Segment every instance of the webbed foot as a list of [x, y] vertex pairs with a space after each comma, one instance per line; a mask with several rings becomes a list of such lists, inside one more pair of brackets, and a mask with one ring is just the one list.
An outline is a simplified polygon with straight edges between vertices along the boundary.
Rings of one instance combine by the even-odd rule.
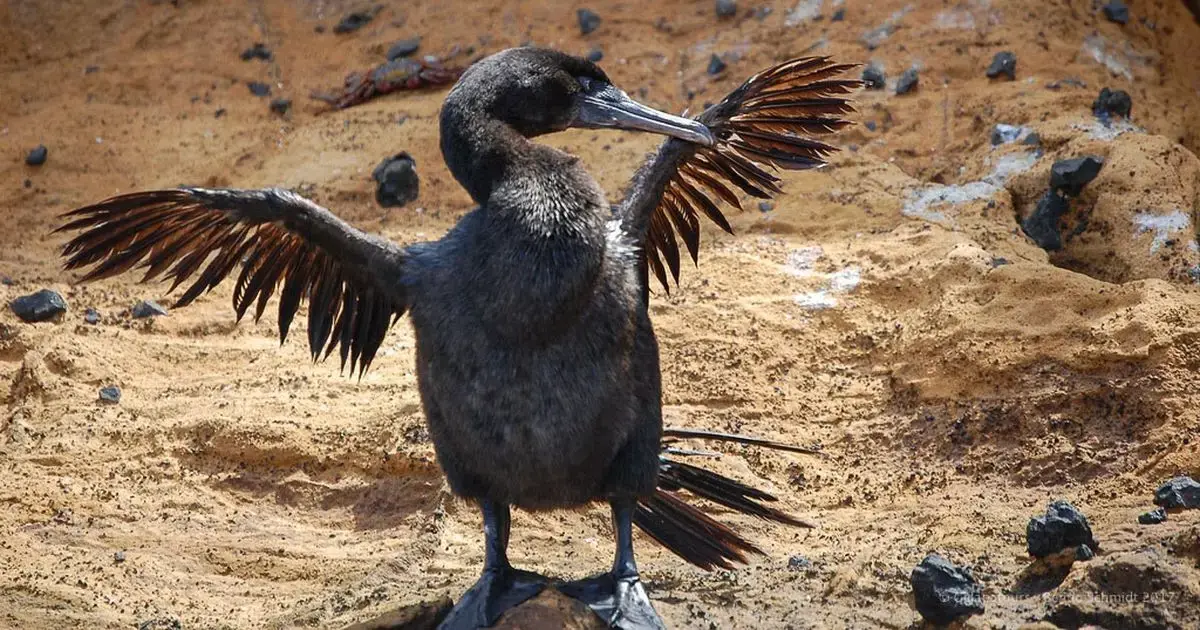
[[547, 584], [547, 579], [537, 574], [510, 568], [486, 569], [479, 580], [462, 595], [449, 614], [438, 626], [438, 630], [473, 630], [490, 627], [508, 610], [539, 594]]
[[586, 604], [611, 627], [623, 630], [665, 630], [666, 625], [653, 608], [640, 580], [636, 574], [624, 577], [618, 577], [611, 573], [607, 573], [582, 580], [561, 585], [558, 589], [565, 594]]

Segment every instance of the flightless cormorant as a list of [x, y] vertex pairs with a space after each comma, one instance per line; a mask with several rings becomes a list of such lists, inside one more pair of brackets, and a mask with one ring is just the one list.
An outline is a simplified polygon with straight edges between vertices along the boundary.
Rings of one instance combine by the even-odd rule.
[[[677, 495], [680, 489], [746, 513], [797, 525], [802, 522], [762, 503], [773, 496], [668, 456], [663, 440], [682, 437], [745, 438], [662, 428], [658, 348], [647, 311], [651, 273], [667, 289], [669, 273], [678, 282], [681, 259], [677, 234], [695, 262], [702, 215], [731, 231], [715, 200], [740, 207], [737, 191], [763, 199], [781, 191], [780, 181], [763, 166], [800, 170], [822, 165], [834, 148], [807, 137], [843, 128], [857, 81], [838, 78], [852, 67], [818, 57], [789, 60], [757, 74], [694, 120], [641, 106], [615, 87], [596, 64], [557, 51], [520, 47], [493, 54], [470, 67], [447, 95], [441, 113], [441, 148], [449, 169], [478, 205], [439, 240], [403, 247], [356, 229], [313, 202], [289, 191], [182, 188], [125, 194], [68, 213], [61, 230], [82, 231], [64, 246], [68, 269], [87, 268], [85, 282], [143, 266], [146, 278], [169, 277], [172, 290], [195, 277], [176, 303], [185, 306], [240, 268], [232, 301], [238, 316], [263, 314], [271, 295], [279, 293], [278, 322], [282, 342], [302, 301], [309, 301], [307, 336], [314, 360], [338, 352], [360, 375], [370, 365], [390, 326], [407, 312], [414, 326], [419, 391], [439, 462], [455, 494], [478, 501], [485, 521], [486, 555], [483, 575], [455, 607], [443, 628], [491, 626], [503, 611], [538, 593], [547, 579], [512, 568], [506, 557], [511, 505], [539, 511], [605, 501], [611, 504], [617, 547], [612, 572], [558, 587], [588, 604], [611, 625], [624, 628], [662, 628], [639, 580], [631, 543], [633, 524], [682, 557], [703, 568], [726, 567], [757, 548]], [[613, 207], [578, 158], [530, 139], [570, 127], [629, 129], [671, 135], [638, 171], [623, 202]]]

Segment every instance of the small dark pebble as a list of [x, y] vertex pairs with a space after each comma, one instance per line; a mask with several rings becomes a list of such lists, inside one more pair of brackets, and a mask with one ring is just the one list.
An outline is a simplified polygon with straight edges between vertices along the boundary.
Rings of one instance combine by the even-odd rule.
[[94, 73], [99, 71], [100, 67], [96, 65], [90, 65], [85, 67], [85, 75]]
[[99, 323], [101, 318], [100, 313], [96, 309], [92, 308], [86, 308], [84, 316], [84, 320], [86, 323], [94, 325]]
[[248, 61], [254, 59], [258, 59], [266, 61], [270, 61], [273, 57], [273, 52], [264, 44], [260, 42], [256, 42], [253, 46], [244, 50], [240, 56], [243, 61]]
[[116, 551], [113, 556], [114, 563], [122, 563], [126, 561], [126, 556], [125, 552], [121, 551]]
[[839, 8], [833, 13], [831, 17], [831, 21], [836, 22], [843, 21], [845, 17], [845, 8]]
[[1001, 76], [1007, 76], [1009, 80], [1016, 80], [1015, 72], [1017, 60], [1016, 56], [1013, 52], [1007, 51], [1003, 51], [995, 54], [989, 66], [986, 71], [986, 76], [990, 78], [997, 78]]
[[104, 402], [113, 403], [119, 403], [121, 396], [121, 391], [119, 387], [110, 385], [103, 387], [99, 390], [99, 399]]
[[377, 182], [376, 197], [377, 203], [383, 207], [401, 207], [418, 198], [419, 194], [419, 179], [413, 158], [406, 152], [402, 152], [386, 159], [377, 166], [372, 175], [373, 179]]
[[326, 31], [326, 27], [321, 24], [317, 24], [319, 25], [314, 26], [314, 32], [320, 34], [325, 32]]
[[0, 275], [0, 284], [7, 286], [11, 286], [14, 284], [14, 280], [10, 276], [4, 275]]
[[813, 563], [808, 559], [800, 555], [794, 555], [789, 558], [788, 563], [788, 569], [797, 572], [809, 570], [813, 568]]
[[997, 268], [1001, 266], [1012, 264], [1009, 260], [1003, 257], [993, 257], [991, 261], [992, 268]]
[[1044, 516], [1034, 518], [1029, 521], [1026, 532], [1028, 554], [1039, 559], [1059, 552], [1065, 549], [1086, 546], [1093, 550], [1099, 547], [1093, 536], [1090, 526], [1085, 516], [1069, 502], [1058, 500], [1049, 505]]
[[945, 625], [957, 620], [984, 612], [981, 588], [967, 569], [957, 567], [949, 561], [936, 554], [929, 554], [913, 571], [910, 577], [910, 583], [913, 590], [916, 607], [922, 617], [933, 624]]
[[872, 61], [863, 71], [861, 77], [867, 89], [880, 90], [886, 88], [886, 76], [883, 68]]
[[1050, 190], [1069, 197], [1073, 197], [1079, 195], [1084, 187], [1096, 177], [1102, 168], [1103, 162], [1101, 158], [1090, 156], [1061, 160], [1052, 165], [1050, 180]]
[[271, 91], [271, 88], [269, 84], [261, 82], [249, 82], [247, 85], [251, 93], [256, 96], [263, 97], [270, 95]]
[[727, 68], [727, 64], [717, 55], [715, 53], [711, 55], [707, 70], [708, 74], [713, 75], [719, 74]]
[[48, 155], [48, 150], [46, 146], [42, 145], [39, 145], [31, 150], [30, 150], [25, 159], [25, 164], [32, 166], [39, 166], [45, 163]]
[[866, 121], [864, 124], [866, 128], [870, 131], [875, 131], [877, 127], [877, 123], [874, 121]]
[[23, 186], [26, 188], [31, 188], [32, 186], [32, 180], [27, 178], [23, 182]]
[[593, 63], [599, 63], [603, 58], [603, 51], [598, 47], [589, 51], [586, 56], [587, 60]]
[[218, 108], [214, 113], [214, 118], [220, 118], [226, 114], [226, 109], [224, 108]]
[[908, 93], [917, 88], [919, 81], [919, 76], [917, 68], [910, 68], [901, 75], [897, 83], [896, 90], [896, 94], [900, 95]]
[[334, 32], [340, 34], [350, 33], [358, 30], [373, 20], [376, 14], [376, 10], [363, 10], [350, 13], [344, 16], [334, 27]]
[[1127, 23], [1129, 18], [1129, 10], [1127, 6], [1119, 0], [1113, 0], [1103, 7], [1103, 12], [1105, 16], [1109, 21], [1123, 25]]
[[585, 8], [577, 9], [577, 18], [579, 27], [582, 34], [587, 35], [594, 31], [598, 28], [602, 21], [601, 17], [593, 11]]
[[758, 202], [758, 209], [762, 212], [769, 212], [773, 210], [775, 206], [773, 202], [768, 200], [763, 200]]
[[1128, 119], [1131, 113], [1132, 105], [1132, 100], [1129, 94], [1123, 90], [1111, 90], [1105, 86], [1100, 92], [1097, 98], [1092, 105], [1093, 114], [1104, 121], [1114, 114]]
[[420, 41], [420, 37], [412, 37], [395, 42], [386, 52], [386, 57], [388, 61], [393, 61], [400, 58], [404, 58], [412, 55], [419, 49]]
[[290, 110], [292, 103], [291, 99], [283, 98], [275, 98], [270, 103], [269, 107], [272, 112], [281, 115], [286, 115]]
[[156, 302], [151, 300], [143, 300], [134, 306], [131, 310], [132, 317], [137, 318], [144, 318], [156, 316], [163, 316], [168, 314], [167, 309]]
[[1041, 146], [1041, 140], [1040, 135], [1036, 132], [1031, 132], [1022, 140], [1022, 144], [1033, 146]]
[[67, 305], [61, 294], [49, 289], [43, 289], [35, 293], [18, 297], [10, 302], [10, 309], [23, 321], [32, 323], [49, 321], [67, 311]]
[[737, 11], [737, 4], [735, 0], [716, 0], [715, 10], [718, 17], [731, 17], [735, 15]]
[[1188, 509], [1195, 509], [1200, 508], [1200, 483], [1187, 476], [1181, 476], [1170, 479], [1156, 490], [1154, 502], [1158, 506], [1169, 509], [1183, 508]]
[[1165, 511], [1162, 507], [1160, 507], [1144, 513], [1138, 516], [1138, 522], [1143, 525], [1159, 524], [1167, 520], [1167, 515]]

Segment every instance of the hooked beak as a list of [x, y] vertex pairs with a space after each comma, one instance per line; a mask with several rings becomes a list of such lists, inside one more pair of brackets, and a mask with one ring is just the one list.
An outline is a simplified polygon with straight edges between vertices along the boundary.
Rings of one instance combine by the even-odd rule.
[[605, 83], [597, 89], [584, 91], [576, 97], [579, 103], [578, 114], [569, 126], [583, 128], [612, 128], [642, 131], [666, 135], [706, 146], [715, 145], [715, 139], [708, 127], [697, 121], [652, 109], [633, 100], [624, 91]]

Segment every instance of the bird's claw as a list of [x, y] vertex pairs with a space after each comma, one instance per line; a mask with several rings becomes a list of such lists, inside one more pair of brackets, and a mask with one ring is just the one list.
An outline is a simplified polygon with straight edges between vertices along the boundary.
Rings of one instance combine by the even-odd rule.
[[510, 568], [486, 569], [480, 578], [459, 600], [445, 619], [438, 626], [438, 630], [473, 630], [493, 626], [506, 611], [539, 594], [547, 584], [547, 579], [537, 574]]
[[621, 630], [665, 630], [666, 626], [654, 609], [640, 580], [637, 575], [617, 577], [612, 572], [561, 585], [558, 589], [565, 594], [585, 604], [611, 627]]

